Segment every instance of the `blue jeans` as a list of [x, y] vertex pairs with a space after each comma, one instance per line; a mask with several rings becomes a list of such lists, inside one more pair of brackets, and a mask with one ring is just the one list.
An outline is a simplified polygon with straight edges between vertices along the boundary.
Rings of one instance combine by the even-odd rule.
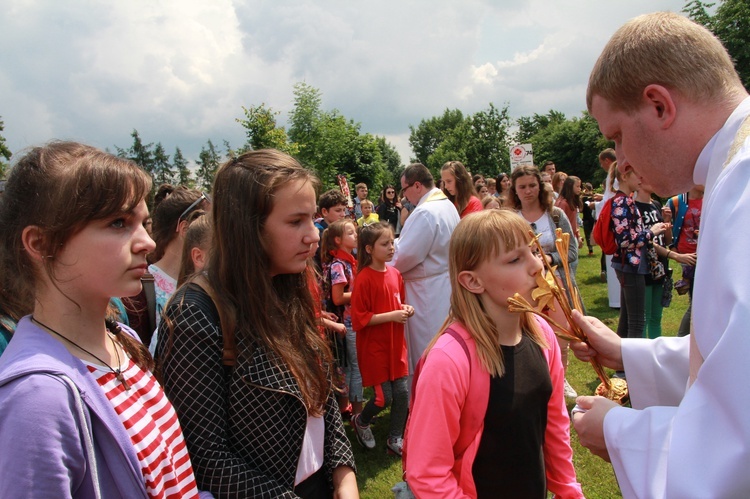
[[363, 392], [362, 379], [358, 364], [356, 345], [356, 333], [352, 328], [350, 320], [345, 323], [347, 329], [346, 338], [346, 348], [348, 365], [346, 369], [346, 382], [349, 388], [349, 398], [350, 402], [363, 402]]

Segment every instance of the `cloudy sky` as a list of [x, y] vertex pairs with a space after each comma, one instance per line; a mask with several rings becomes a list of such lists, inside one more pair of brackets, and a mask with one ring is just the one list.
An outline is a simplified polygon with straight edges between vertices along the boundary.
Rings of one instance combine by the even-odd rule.
[[54, 138], [77, 140], [103, 148], [129, 147], [131, 130], [137, 129], [145, 142], [161, 142], [170, 155], [178, 145], [189, 159], [195, 159], [208, 138], [219, 146], [226, 139], [233, 148], [245, 143], [244, 131], [235, 119], [243, 116], [241, 107], [264, 103], [279, 112], [282, 126], [293, 103], [292, 86], [301, 80], [321, 90], [324, 110], [337, 109], [348, 118], [361, 123], [363, 131], [386, 137], [400, 151], [403, 163], [409, 162], [408, 127], [453, 107], [469, 113], [508, 102], [513, 118], [555, 109], [576, 117], [585, 107], [585, 86], [591, 67], [608, 38], [625, 21], [637, 15], [659, 10], [682, 11], [685, 0], [465, 0], [401, 1], [281, 0], [272, 1], [208, 0], [4, 0], [0, 24], [0, 117], [4, 122], [4, 136], [12, 153]]

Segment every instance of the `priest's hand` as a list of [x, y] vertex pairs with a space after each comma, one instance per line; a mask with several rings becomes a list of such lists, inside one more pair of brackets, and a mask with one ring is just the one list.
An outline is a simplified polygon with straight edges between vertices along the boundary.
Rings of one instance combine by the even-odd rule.
[[621, 371], [624, 370], [622, 358], [621, 345], [621, 339], [617, 334], [595, 317], [583, 316], [580, 312], [573, 310], [573, 320], [587, 336], [588, 342], [571, 342], [570, 347], [578, 359], [587, 362], [594, 358], [601, 364], [612, 369]]
[[583, 411], [575, 411], [573, 418], [573, 426], [578, 434], [581, 445], [589, 449], [592, 453], [610, 463], [610, 459], [605, 440], [603, 426], [605, 417], [608, 411], [619, 405], [615, 402], [600, 396], [581, 396], [576, 399], [577, 406]]

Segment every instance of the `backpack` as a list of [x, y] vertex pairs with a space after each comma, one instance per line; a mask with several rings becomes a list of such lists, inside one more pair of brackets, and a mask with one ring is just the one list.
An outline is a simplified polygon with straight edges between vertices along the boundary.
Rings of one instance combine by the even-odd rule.
[[592, 235], [597, 245], [601, 247], [603, 254], [608, 255], [613, 255], [617, 250], [617, 245], [612, 228], [611, 212], [615, 201], [617, 198], [625, 195], [619, 191], [614, 197], [604, 204], [592, 230]]

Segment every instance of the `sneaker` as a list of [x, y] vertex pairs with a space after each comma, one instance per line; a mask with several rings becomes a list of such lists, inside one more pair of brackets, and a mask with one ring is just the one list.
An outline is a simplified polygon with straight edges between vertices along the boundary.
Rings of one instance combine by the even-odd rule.
[[353, 424], [357, 438], [358, 442], [365, 448], [369, 450], [375, 448], [376, 444], [374, 436], [369, 426], [365, 426], [361, 425], [361, 413], [353, 418]]
[[388, 454], [400, 457], [402, 456], [403, 441], [403, 437], [389, 437], [387, 440], [386, 449]]
[[564, 382], [564, 394], [566, 398], [575, 398], [579, 395], [577, 393], [569, 383], [567, 379], [565, 379]]
[[602, 271], [600, 274], [600, 281], [604, 283], [608, 282], [607, 281], [607, 273], [606, 271]]

